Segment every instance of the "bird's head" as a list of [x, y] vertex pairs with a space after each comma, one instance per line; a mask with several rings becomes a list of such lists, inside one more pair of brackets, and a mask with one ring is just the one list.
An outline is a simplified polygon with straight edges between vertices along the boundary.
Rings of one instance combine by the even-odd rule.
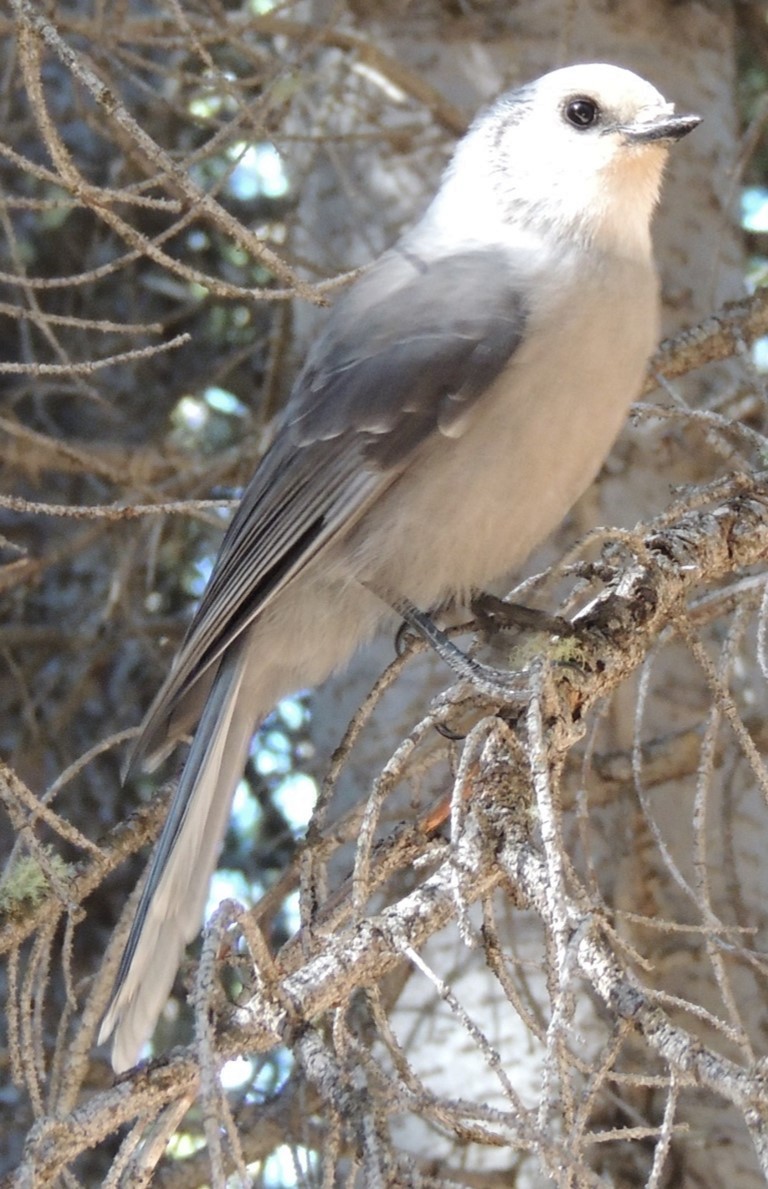
[[478, 222], [484, 235], [496, 222], [496, 234], [508, 227], [541, 228], [633, 253], [649, 251], [649, 228], [669, 147], [699, 124], [698, 115], [679, 115], [652, 85], [628, 70], [604, 63], [564, 67], [505, 94], [478, 115], [456, 153], [439, 196], [451, 218]]

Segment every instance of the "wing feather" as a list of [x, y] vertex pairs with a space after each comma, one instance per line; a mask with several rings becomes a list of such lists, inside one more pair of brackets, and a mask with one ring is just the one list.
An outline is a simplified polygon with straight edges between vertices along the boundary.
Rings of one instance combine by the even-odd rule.
[[189, 726], [183, 704], [198, 707], [223, 652], [287, 584], [340, 534], [349, 531], [368, 507], [409, 465], [421, 444], [435, 433], [459, 434], [463, 418], [510, 361], [523, 337], [525, 314], [519, 285], [502, 249], [470, 251], [426, 262], [397, 247], [383, 256], [338, 303], [308, 357], [272, 445], [260, 463], [227, 530], [208, 585], [170, 673], [148, 713], [133, 759], [166, 743], [180, 721]]

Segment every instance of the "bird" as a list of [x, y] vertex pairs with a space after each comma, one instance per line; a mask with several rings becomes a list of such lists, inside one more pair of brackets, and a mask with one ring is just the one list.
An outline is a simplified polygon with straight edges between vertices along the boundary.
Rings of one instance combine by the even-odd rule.
[[595, 477], [640, 387], [659, 329], [659, 284], [651, 244], [651, 223], [669, 147], [699, 125], [699, 115], [680, 115], [649, 82], [623, 67], [598, 63], [563, 67], [503, 94], [479, 113], [460, 142], [424, 215], [340, 296], [310, 347], [276, 429], [223, 537], [206, 589], [165, 681], [146, 715], [131, 761], [150, 768], [192, 733], [192, 741], [148, 868], [99, 1035], [99, 1044], [114, 1034], [111, 1063], [118, 1073], [134, 1065], [168, 998], [184, 948], [200, 929], [209, 884], [254, 732], [281, 697], [318, 684], [376, 632], [406, 620], [431, 636], [429, 609], [465, 599], [511, 571], [552, 531]]

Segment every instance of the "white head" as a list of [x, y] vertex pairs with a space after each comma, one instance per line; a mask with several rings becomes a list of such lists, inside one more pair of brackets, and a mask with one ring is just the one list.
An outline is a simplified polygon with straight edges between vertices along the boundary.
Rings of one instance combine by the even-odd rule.
[[440, 223], [460, 221], [465, 230], [475, 223], [484, 239], [508, 239], [511, 229], [522, 227], [578, 239], [630, 254], [648, 254], [650, 221], [659, 192], [668, 147], [699, 124], [699, 116], [678, 116], [656, 89], [631, 71], [607, 64], [591, 64], [563, 68], [505, 94], [478, 115], [455, 154], [434, 208]]

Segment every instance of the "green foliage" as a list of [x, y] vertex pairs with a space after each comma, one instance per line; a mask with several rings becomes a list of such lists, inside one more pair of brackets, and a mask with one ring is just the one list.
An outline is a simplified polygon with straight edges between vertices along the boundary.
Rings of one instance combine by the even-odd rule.
[[51, 876], [64, 883], [70, 878], [73, 869], [54, 850], [50, 845], [40, 846], [45, 856], [45, 868], [36, 855], [21, 855], [8, 873], [0, 891], [0, 913], [10, 916], [18, 916], [29, 908], [38, 905], [52, 890]]

